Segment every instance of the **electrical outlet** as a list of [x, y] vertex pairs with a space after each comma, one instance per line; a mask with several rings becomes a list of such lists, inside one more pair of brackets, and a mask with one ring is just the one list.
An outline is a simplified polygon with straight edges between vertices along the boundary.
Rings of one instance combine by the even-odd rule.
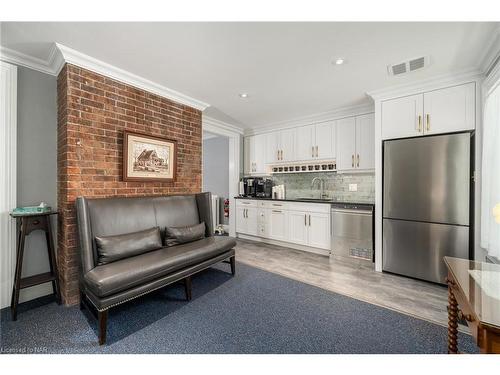
[[349, 191], [354, 192], [358, 191], [357, 190], [357, 184], [349, 184]]

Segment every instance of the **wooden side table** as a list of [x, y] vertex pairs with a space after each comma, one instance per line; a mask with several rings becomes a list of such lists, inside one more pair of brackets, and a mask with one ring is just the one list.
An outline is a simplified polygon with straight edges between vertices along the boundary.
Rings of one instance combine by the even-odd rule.
[[481, 353], [493, 353], [500, 354], [500, 265], [485, 263], [450, 257], [444, 257], [444, 261], [448, 269], [447, 283], [449, 296], [448, 301], [448, 354], [458, 354], [458, 320], [464, 318]]
[[[11, 312], [12, 320], [17, 320], [17, 309], [19, 298], [19, 293], [21, 289], [27, 288], [48, 282], [52, 283], [53, 292], [59, 305], [61, 302], [57, 264], [55, 254], [50, 221], [50, 216], [58, 213], [54, 211], [41, 213], [23, 214], [9, 214], [18, 221], [18, 238], [15, 277], [11, 301]], [[42, 230], [45, 232], [50, 268], [49, 272], [39, 274], [28, 277], [21, 278], [24, 255], [25, 237], [35, 230]]]

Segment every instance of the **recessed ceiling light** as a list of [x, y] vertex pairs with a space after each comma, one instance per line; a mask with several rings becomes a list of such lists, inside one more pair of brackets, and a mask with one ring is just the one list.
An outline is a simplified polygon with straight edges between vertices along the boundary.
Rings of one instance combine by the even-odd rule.
[[249, 97], [248, 93], [240, 93], [239, 96], [240, 98], [244, 99]]
[[344, 64], [345, 60], [342, 58], [338, 58], [335, 60], [335, 64], [337, 65], [341, 65]]

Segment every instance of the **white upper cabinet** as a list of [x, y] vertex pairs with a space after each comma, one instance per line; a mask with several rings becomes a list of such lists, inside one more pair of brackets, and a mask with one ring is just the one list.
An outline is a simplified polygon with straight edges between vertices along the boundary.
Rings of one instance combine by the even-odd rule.
[[266, 139], [266, 159], [267, 163], [273, 163], [279, 161], [280, 153], [280, 133], [278, 132], [272, 132], [265, 135]]
[[266, 135], [267, 163], [271, 163], [285, 161], [292, 161], [296, 159], [294, 159], [295, 139], [295, 129], [286, 130], [268, 133]]
[[335, 150], [336, 146], [335, 141], [335, 133], [336, 121], [327, 121], [329, 122], [320, 123], [315, 125], [315, 154], [317, 159], [331, 159], [335, 158]]
[[314, 134], [315, 134], [315, 125], [309, 125], [307, 126], [302, 126], [295, 129], [295, 156], [296, 160], [311, 160], [314, 158], [315, 146]]
[[422, 134], [423, 126], [423, 98], [422, 94], [415, 95], [389, 100], [382, 102], [382, 117], [383, 121], [382, 134], [382, 139], [388, 139], [415, 136]]
[[245, 137], [244, 142], [244, 174], [266, 174], [266, 135], [256, 135], [252, 136]]
[[424, 93], [424, 116], [425, 128], [424, 133], [431, 134], [447, 133], [465, 130], [470, 130], [475, 128], [475, 83], [468, 83], [468, 84], [456, 86]]
[[475, 82], [455, 86], [436, 90], [410, 96], [388, 100], [382, 102], [382, 139], [389, 139], [411, 137], [422, 135], [447, 133], [475, 129]]
[[375, 143], [374, 136], [374, 114], [368, 114], [359, 116], [338, 120], [336, 125], [337, 153], [337, 170], [342, 171], [348, 170], [369, 169], [374, 169], [374, 147]]
[[295, 160], [294, 153], [295, 134], [294, 129], [285, 130], [280, 132], [280, 146], [281, 154], [280, 161], [291, 161]]
[[335, 158], [335, 121], [331, 121], [312, 125], [302, 126], [295, 129], [295, 160], [302, 161], [306, 161], [318, 159], [331, 159]]
[[375, 154], [375, 139], [374, 141], [375, 133], [374, 114], [369, 114], [356, 117], [356, 168], [363, 169], [373, 169], [375, 166], [375, 162], [374, 158]]
[[336, 132], [337, 132], [336, 136], [337, 144], [336, 148], [337, 150], [336, 162], [337, 166], [337, 170], [346, 170], [355, 169], [356, 138], [356, 122], [355, 117], [345, 118], [346, 119], [337, 120]]

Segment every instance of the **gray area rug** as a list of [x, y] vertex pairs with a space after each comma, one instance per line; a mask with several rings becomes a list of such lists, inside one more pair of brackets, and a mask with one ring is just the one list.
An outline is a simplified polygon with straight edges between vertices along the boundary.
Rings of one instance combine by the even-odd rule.
[[[236, 277], [231, 277], [228, 264], [221, 264], [193, 277], [193, 301], [185, 302], [183, 285], [176, 284], [111, 310], [108, 320], [108, 337], [106, 346], [97, 345], [97, 324], [91, 314], [76, 307], [59, 306], [46, 298], [20, 305], [17, 322], [11, 322], [9, 309], [1, 310], [1, 353], [33, 352], [38, 353], [445, 353], [447, 346], [447, 329], [441, 326], [331, 292], [239, 263]], [[460, 333], [459, 338], [460, 351], [477, 352], [471, 337]]]

